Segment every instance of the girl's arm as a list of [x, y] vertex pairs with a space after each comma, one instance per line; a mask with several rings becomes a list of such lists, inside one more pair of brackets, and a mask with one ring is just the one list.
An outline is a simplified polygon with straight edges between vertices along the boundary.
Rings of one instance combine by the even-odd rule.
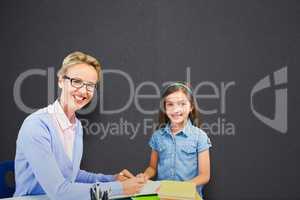
[[154, 177], [156, 174], [157, 170], [158, 154], [155, 150], [152, 150], [151, 154], [150, 161], [148, 168], [144, 171], [144, 175], [146, 175], [149, 179]]
[[198, 158], [199, 168], [198, 167], [199, 172], [197, 173], [200, 174], [191, 180], [189, 181], [195, 183], [197, 185], [202, 185], [207, 184], [210, 178], [210, 160], [209, 151], [208, 149], [198, 154]]

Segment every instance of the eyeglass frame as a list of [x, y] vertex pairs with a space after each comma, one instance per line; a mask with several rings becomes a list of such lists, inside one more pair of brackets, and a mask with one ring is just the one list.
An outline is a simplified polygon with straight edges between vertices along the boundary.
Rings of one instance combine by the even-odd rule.
[[[66, 75], [65, 75], [61, 78], [65, 79], [70, 80], [71, 86], [75, 88], [79, 89], [85, 86], [87, 91], [92, 92], [94, 92], [97, 87], [97, 84], [84, 82], [84, 81], [78, 78], [72, 78]], [[81, 82], [81, 86], [78, 86], [78, 87], [74, 85], [74, 81], [79, 81]], [[90, 88], [89, 90], [89, 87], [93, 87], [92, 91]]]

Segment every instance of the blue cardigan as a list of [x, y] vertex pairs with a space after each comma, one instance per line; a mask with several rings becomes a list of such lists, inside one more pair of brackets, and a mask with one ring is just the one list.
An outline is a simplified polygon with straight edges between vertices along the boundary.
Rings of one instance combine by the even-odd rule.
[[46, 194], [50, 199], [57, 200], [90, 200], [89, 190], [93, 183], [99, 182], [103, 190], [111, 189], [113, 195], [120, 195], [123, 191], [121, 184], [115, 180], [114, 176], [110, 175], [96, 174], [80, 170], [80, 163], [82, 158], [83, 148], [83, 134], [81, 122], [76, 118], [76, 127], [73, 154], [73, 161], [70, 160], [66, 154], [60, 139], [59, 133], [53, 123], [52, 118], [51, 111], [53, 104], [30, 115], [25, 119], [19, 132], [16, 145], [15, 168], [16, 190], [14, 196], [37, 195]]

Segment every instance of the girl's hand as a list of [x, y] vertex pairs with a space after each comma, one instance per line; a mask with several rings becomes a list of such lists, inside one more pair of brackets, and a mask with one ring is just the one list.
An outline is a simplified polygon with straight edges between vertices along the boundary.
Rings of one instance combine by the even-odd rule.
[[126, 180], [130, 178], [134, 178], [135, 177], [131, 172], [126, 169], [123, 169], [121, 172], [116, 175], [114, 176], [116, 176], [116, 180], [118, 181], [122, 181], [121, 182]]

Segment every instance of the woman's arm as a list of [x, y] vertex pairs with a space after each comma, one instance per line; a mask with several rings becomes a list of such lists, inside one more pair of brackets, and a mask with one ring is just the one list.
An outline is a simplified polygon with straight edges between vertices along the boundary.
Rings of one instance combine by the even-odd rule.
[[[20, 150], [25, 157], [29, 165], [33, 172], [36, 179], [50, 199], [71, 200], [77, 199], [86, 200], [90, 199], [89, 191], [90, 191], [91, 184], [78, 183], [74, 183], [69, 180], [65, 179], [58, 165], [55, 157], [52, 151], [51, 144], [51, 138], [49, 135], [47, 128], [44, 123], [39, 120], [32, 119], [32, 120], [24, 122], [19, 134], [17, 144]], [[100, 183], [101, 188], [105, 190], [111, 188], [113, 193], [117, 195], [122, 194], [123, 192], [121, 183], [117, 182], [109, 182], [107, 183]], [[28, 185], [23, 185], [22, 187], [31, 187]]]
[[79, 170], [79, 171], [76, 178], [76, 182], [83, 183], [87, 183], [104, 182], [123, 181], [124, 181], [128, 179], [136, 177], [128, 170], [127, 169], [123, 169], [120, 173], [112, 175], [107, 175], [100, 173], [96, 173], [88, 172], [84, 170]]
[[81, 183], [87, 183], [104, 182], [109, 182], [116, 181], [116, 176], [114, 175], [106, 175], [99, 173], [95, 174], [97, 173], [88, 172], [84, 170], [79, 170], [75, 181]]
[[197, 185], [202, 185], [207, 184], [210, 178], [210, 160], [209, 151], [208, 149], [198, 154], [198, 171], [198, 176], [189, 181], [194, 183]]

